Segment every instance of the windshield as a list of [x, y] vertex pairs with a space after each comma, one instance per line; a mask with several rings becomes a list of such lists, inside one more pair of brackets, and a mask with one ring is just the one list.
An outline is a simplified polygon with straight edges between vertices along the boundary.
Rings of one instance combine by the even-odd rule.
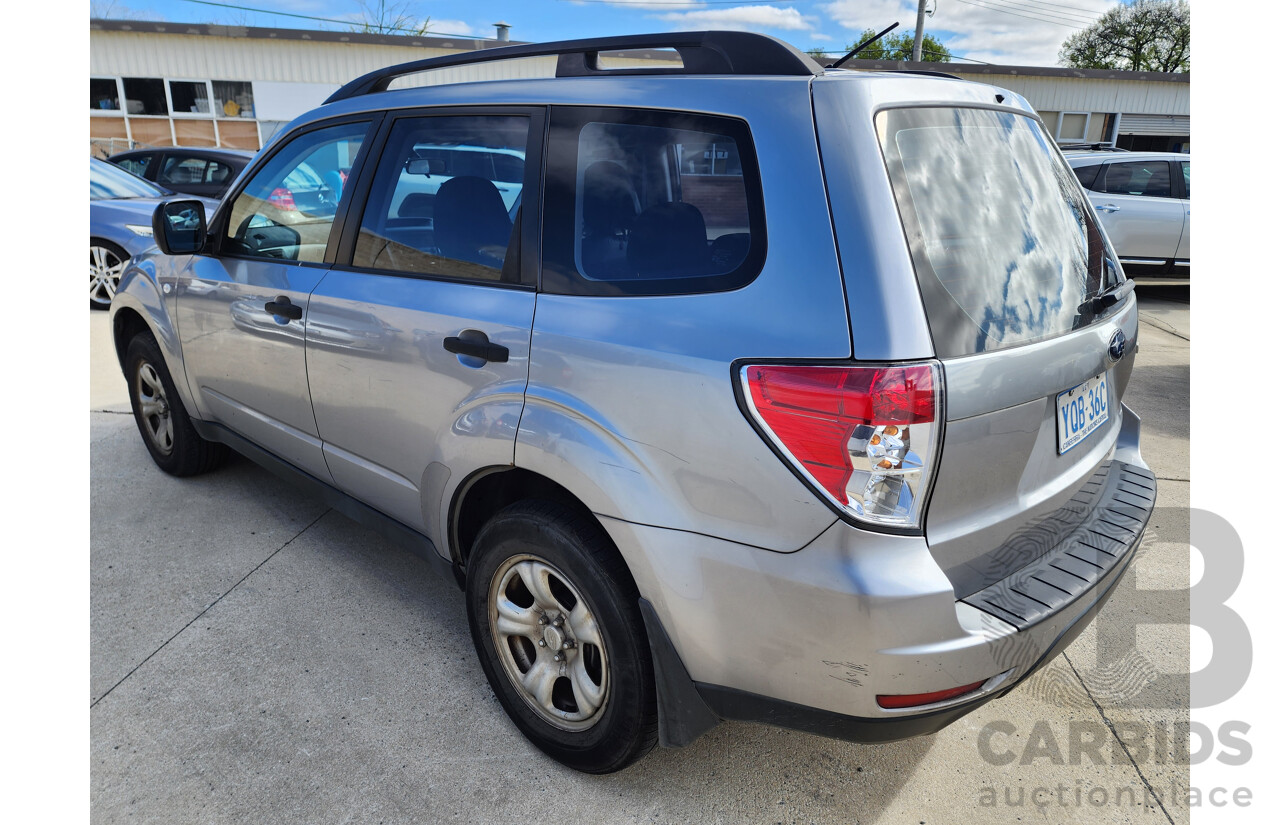
[[104, 161], [91, 159], [90, 172], [90, 200], [130, 198], [148, 198], [163, 197], [167, 192], [117, 166]]
[[877, 129], [922, 293], [935, 348], [941, 357], [983, 352], [1046, 339], [1094, 322], [1093, 297], [1102, 288], [1106, 247], [1088, 202], [1082, 196], [1075, 176], [1058, 155], [1038, 124], [1032, 118], [991, 109], [936, 108], [886, 110], [877, 115]]

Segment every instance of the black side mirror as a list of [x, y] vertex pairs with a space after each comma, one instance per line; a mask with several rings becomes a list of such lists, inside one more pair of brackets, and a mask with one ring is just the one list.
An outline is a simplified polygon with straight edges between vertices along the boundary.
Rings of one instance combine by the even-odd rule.
[[153, 213], [152, 224], [154, 240], [162, 252], [169, 255], [194, 254], [204, 249], [207, 235], [206, 221], [203, 202], [194, 200], [172, 200], [159, 204]]

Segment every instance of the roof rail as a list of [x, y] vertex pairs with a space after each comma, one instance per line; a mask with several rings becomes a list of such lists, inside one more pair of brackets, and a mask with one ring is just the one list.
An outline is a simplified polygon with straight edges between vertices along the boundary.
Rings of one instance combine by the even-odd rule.
[[[674, 32], [587, 39], [497, 47], [403, 63], [363, 75], [340, 88], [324, 102], [329, 103], [366, 94], [385, 91], [394, 79], [411, 74], [448, 67], [535, 56], [559, 56], [555, 77], [577, 77], [599, 75], [694, 75], [704, 74], [761, 75], [819, 75], [824, 70], [806, 54], [778, 39], [763, 34], [729, 31], [703, 31], [699, 32]], [[673, 67], [603, 69], [598, 56], [603, 52], [637, 49], [672, 49], [679, 53], [683, 66]]]

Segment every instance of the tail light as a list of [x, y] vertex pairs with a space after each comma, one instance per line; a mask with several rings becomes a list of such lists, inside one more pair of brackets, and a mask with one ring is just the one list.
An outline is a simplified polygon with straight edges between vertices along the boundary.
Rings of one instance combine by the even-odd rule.
[[940, 433], [941, 391], [938, 368], [931, 363], [900, 366], [749, 365], [741, 373], [750, 407], [759, 424], [789, 461], [828, 497], [833, 504], [851, 516], [873, 524], [913, 528], [921, 526], [922, 509], [937, 456]]
[[276, 187], [267, 198], [267, 201], [282, 211], [297, 211], [297, 207], [294, 198], [293, 194], [290, 189], [282, 187]]

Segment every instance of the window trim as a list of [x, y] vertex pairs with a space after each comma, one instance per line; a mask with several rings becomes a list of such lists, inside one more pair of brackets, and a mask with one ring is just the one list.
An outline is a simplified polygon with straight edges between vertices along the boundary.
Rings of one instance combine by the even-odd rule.
[[332, 266], [340, 241], [342, 228], [357, 193], [346, 189], [338, 205], [326, 244], [325, 254], [321, 261], [291, 261], [236, 254], [223, 251], [222, 242], [234, 203], [262, 168], [295, 140], [311, 132], [351, 123], [368, 123], [368, 131], [354, 161], [349, 178], [360, 176], [376, 138], [381, 135], [380, 130], [384, 116], [377, 112], [363, 112], [303, 124], [279, 136], [264, 150], [259, 152], [236, 178], [236, 185], [225, 193], [207, 228], [208, 246], [202, 254], [211, 257], [252, 261], [265, 261], [288, 265], [328, 268]]
[[[640, 297], [709, 294], [739, 290], [754, 282], [762, 272], [768, 255], [767, 223], [760, 166], [750, 125], [745, 118], [715, 113], [669, 109], [645, 109], [633, 107], [566, 104], [551, 106], [547, 135], [562, 130], [567, 139], [558, 152], [548, 137], [543, 194], [546, 221], [543, 230], [542, 278], [539, 290], [552, 294], [606, 297]], [[581, 131], [590, 123], [691, 129], [730, 137], [736, 142], [743, 175], [750, 236], [748, 251], [738, 267], [727, 273], [679, 278], [600, 280], [589, 278], [579, 270], [575, 253], [577, 168]], [[687, 127], [673, 125], [677, 118], [692, 121]], [[549, 206], [554, 201], [563, 207], [557, 210]]]
[[516, 115], [530, 118], [529, 139], [525, 161], [525, 177], [521, 197], [521, 231], [515, 247], [520, 283], [473, 279], [394, 270], [353, 266], [356, 243], [372, 189], [374, 173], [361, 174], [353, 188], [347, 214], [351, 219], [345, 221], [337, 246], [333, 266], [336, 270], [366, 274], [531, 291], [539, 288], [545, 150], [550, 119], [547, 106], [454, 106], [402, 109], [388, 111], [371, 144], [377, 147], [375, 157], [380, 157], [396, 122], [431, 117], [487, 116]]

